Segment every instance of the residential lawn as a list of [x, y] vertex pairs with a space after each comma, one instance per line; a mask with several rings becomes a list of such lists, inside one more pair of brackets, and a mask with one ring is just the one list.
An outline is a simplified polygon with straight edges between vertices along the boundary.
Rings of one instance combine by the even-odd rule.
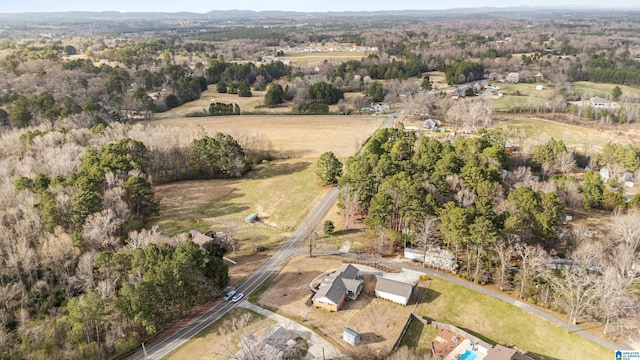
[[[274, 321], [261, 315], [240, 307], [236, 307], [217, 321], [163, 359], [172, 360], [183, 360], [204, 359], [223, 360], [235, 358], [234, 353], [239, 350], [237, 345], [243, 336], [246, 336], [276, 323]], [[246, 322], [238, 320], [243, 319], [243, 314]]]
[[431, 341], [436, 337], [439, 332], [439, 330], [429, 325], [426, 325], [414, 319], [413, 318], [407, 328], [407, 330], [401, 340], [398, 347], [405, 346], [409, 347], [410, 349], [414, 349], [417, 354], [425, 356], [432, 354], [431, 347]]
[[543, 105], [547, 100], [541, 97], [525, 96], [505, 95], [501, 97], [493, 96], [489, 98], [493, 99], [494, 110], [499, 111], [504, 111], [508, 112], [518, 108], [525, 108], [532, 107], [536, 108]]
[[[512, 345], [522, 351], [544, 356], [545, 359], [589, 359], [598, 360], [612, 358], [612, 351], [585, 339], [574, 333], [568, 333], [566, 329], [516, 307], [499, 300], [448, 282], [436, 279], [431, 279], [420, 304], [415, 311], [418, 316], [426, 316], [440, 322], [449, 323], [477, 336], [488, 342]], [[428, 346], [421, 343], [422, 347]]]

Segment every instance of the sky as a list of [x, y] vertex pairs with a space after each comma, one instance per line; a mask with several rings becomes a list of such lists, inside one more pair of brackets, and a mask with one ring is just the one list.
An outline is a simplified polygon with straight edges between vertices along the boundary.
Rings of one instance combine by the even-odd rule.
[[213, 0], [206, 1], [200, 0], [62, 0], [0, 0], [0, 13], [31, 12], [97, 11], [142, 12], [184, 12], [204, 13], [214, 10], [253, 10], [257, 11], [270, 10], [300, 11], [305, 12], [340, 11], [410, 10], [438, 10], [454, 8], [495, 7], [508, 7], [525, 5], [536, 6], [592, 6], [606, 8], [640, 8], [638, 0], [528, 0], [459, 0], [455, 2], [427, 0], [326, 0], [322, 1], [312, 0]]

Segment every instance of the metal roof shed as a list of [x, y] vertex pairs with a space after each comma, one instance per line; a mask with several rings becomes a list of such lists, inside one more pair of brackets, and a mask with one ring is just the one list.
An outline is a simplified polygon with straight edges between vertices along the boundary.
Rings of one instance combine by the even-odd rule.
[[342, 335], [343, 340], [348, 343], [354, 346], [359, 344], [361, 341], [361, 335], [352, 329], [346, 327]]

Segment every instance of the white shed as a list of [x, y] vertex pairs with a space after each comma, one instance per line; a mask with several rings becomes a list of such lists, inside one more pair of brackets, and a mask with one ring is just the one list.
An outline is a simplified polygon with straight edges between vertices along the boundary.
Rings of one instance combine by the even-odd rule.
[[378, 276], [376, 276], [376, 283], [375, 294], [377, 297], [385, 299], [396, 303], [401, 304], [406, 306], [409, 302], [413, 289], [413, 284], [406, 283], [394, 280], [388, 279]]
[[345, 329], [342, 335], [342, 339], [346, 342], [354, 346], [359, 344], [361, 341], [361, 335], [352, 329], [350, 328], [345, 328]]

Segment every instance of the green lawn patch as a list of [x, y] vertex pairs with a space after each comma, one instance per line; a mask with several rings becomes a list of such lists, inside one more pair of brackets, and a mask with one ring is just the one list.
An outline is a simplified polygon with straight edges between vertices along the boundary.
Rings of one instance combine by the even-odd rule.
[[[260, 221], [270, 224], [277, 224], [279, 234], [292, 230], [301, 220], [325, 191], [316, 179], [314, 161], [309, 159], [294, 159], [296, 160], [276, 161], [262, 165], [241, 179], [227, 180], [209, 180], [187, 181], [163, 185], [155, 187], [156, 199], [160, 200], [160, 215], [151, 221], [152, 225], [158, 225], [161, 231], [169, 235], [175, 235], [194, 229], [205, 231], [211, 229], [219, 229], [227, 219], [246, 229], [244, 218], [251, 213], [257, 213]], [[276, 232], [275, 228], [256, 229], [252, 231], [261, 238], [267, 236], [275, 238]]]
[[434, 279], [429, 281], [428, 287], [421, 303], [416, 310], [416, 315], [429, 317], [439, 322], [449, 323], [473, 334], [478, 334], [480, 338], [491, 343], [514, 345], [523, 352], [529, 352], [541, 355], [545, 358], [599, 360], [613, 357], [612, 351], [587, 340], [575, 333], [570, 333], [565, 329], [517, 307], [491, 297], [443, 280]]
[[[594, 146], [598, 147], [603, 146], [613, 140], [608, 133], [585, 127], [557, 122], [540, 119], [530, 118], [523, 118], [500, 123], [496, 126], [506, 129], [509, 136], [516, 146], [521, 146], [525, 144], [519, 144], [521, 139], [531, 144], [538, 144], [543, 143], [550, 138], [561, 140], [568, 146], [583, 149], [589, 146]], [[523, 130], [524, 132], [524, 137], [520, 139], [515, 138], [520, 137]]]
[[640, 89], [624, 85], [620, 85], [605, 83], [597, 83], [585, 81], [571, 83], [575, 88], [586, 91], [591, 92], [593, 96], [597, 96], [606, 98], [610, 96], [612, 91], [615, 86], [619, 86], [621, 89], [623, 94], [632, 94], [640, 96]]
[[427, 356], [431, 354], [431, 342], [438, 334], [439, 330], [429, 325], [425, 325], [419, 321], [412, 318], [403, 337], [400, 342], [398, 347], [405, 346], [415, 350], [417, 354]]

